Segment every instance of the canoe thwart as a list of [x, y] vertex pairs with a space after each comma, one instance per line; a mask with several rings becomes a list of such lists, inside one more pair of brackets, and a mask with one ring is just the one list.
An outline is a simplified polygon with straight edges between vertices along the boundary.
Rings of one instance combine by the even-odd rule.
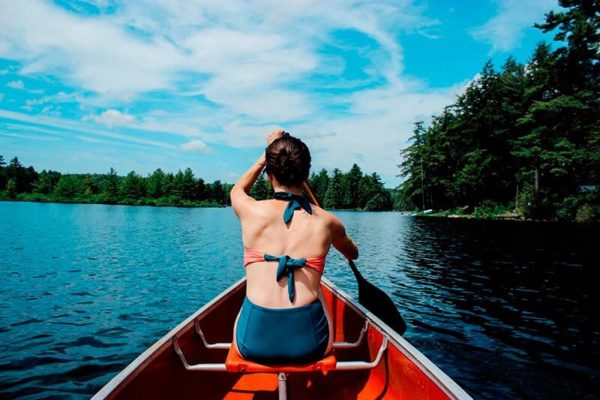
[[373, 361], [369, 362], [363, 361], [346, 361], [337, 363], [336, 370], [359, 370], [372, 369], [378, 366], [384, 354], [387, 349], [388, 341], [387, 337], [384, 336], [376, 357]]
[[186, 370], [197, 371], [226, 371], [226, 367], [224, 363], [210, 363], [190, 365], [187, 361], [179, 345], [177, 336], [173, 336], [173, 346], [175, 351], [179, 357], [182, 363]]
[[[375, 368], [380, 362], [384, 354], [387, 349], [388, 339], [384, 336], [376, 357], [373, 361], [347, 361], [337, 362], [335, 355], [329, 355], [314, 363], [299, 365], [278, 365], [274, 366], [261, 364], [246, 360], [241, 357], [234, 344], [230, 346], [228, 354], [225, 363], [202, 363], [191, 365], [188, 363], [178, 341], [178, 337], [174, 336], [172, 340], [174, 350], [179, 357], [186, 370], [195, 371], [219, 371], [256, 373], [259, 372], [268, 373], [291, 372], [327, 371], [336, 370], [362, 370]], [[356, 341], [360, 343], [363, 335]], [[348, 344], [353, 345], [357, 342]]]
[[231, 343], [208, 343], [201, 329], [199, 320], [198, 318], [194, 320], [195, 331], [200, 337], [204, 345], [207, 349], [228, 349], [231, 347]]
[[[231, 343], [209, 343], [206, 338], [201, 328], [199, 319], [195, 319], [194, 322], [195, 332], [201, 339], [205, 348], [210, 349], [220, 349], [227, 350], [231, 347]], [[359, 334], [358, 338], [353, 342], [334, 342], [333, 347], [337, 349], [346, 349], [359, 347], [362, 342], [365, 335], [368, 329], [369, 323], [368, 319], [365, 319], [365, 323], [362, 329]]]
[[344, 349], [353, 348], [359, 347], [368, 329], [369, 324], [369, 320], [365, 318], [365, 322], [363, 327], [356, 341], [352, 342], [334, 342], [333, 345], [334, 348]]

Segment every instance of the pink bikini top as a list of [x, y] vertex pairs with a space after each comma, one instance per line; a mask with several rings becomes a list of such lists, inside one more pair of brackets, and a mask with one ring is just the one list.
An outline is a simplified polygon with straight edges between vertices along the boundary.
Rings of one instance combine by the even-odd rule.
[[[244, 250], [244, 267], [251, 263], [265, 261], [277, 261], [275, 260], [267, 260], [268, 257], [273, 257], [263, 252], [245, 247]], [[323, 273], [325, 265], [326, 257], [315, 257], [317, 258], [299, 259], [301, 260], [305, 260], [304, 266], [309, 267], [315, 270], [321, 274]], [[295, 259], [290, 259], [291, 260], [297, 260]]]

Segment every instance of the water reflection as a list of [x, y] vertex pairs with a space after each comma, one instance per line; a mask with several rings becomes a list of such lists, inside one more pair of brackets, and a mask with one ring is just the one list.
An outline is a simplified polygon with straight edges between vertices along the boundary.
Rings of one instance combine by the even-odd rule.
[[[598, 277], [597, 264], [592, 265], [590, 252], [597, 237], [593, 227], [562, 226], [551, 224], [523, 224], [506, 222], [411, 219], [397, 234], [407, 234], [402, 251], [410, 261], [400, 265], [411, 282], [407, 284], [396, 281], [394, 294], [405, 298], [404, 305], [413, 315], [414, 337], [420, 341], [435, 331], [438, 344], [462, 359], [458, 364], [447, 362], [439, 353], [429, 354], [448, 368], [458, 368], [457, 380], [473, 381], [477, 397], [509, 396], [514, 397], [558, 398], [578, 392], [585, 394], [597, 393], [600, 371], [599, 310], [598, 293], [592, 284]], [[407, 287], [421, 292], [407, 291]]]
[[[0, 243], [0, 272], [4, 278], [0, 291], [0, 398], [87, 398], [158, 338], [243, 275], [239, 226], [231, 209], [192, 209], [17, 203], [0, 203], [3, 239]], [[357, 242], [362, 253], [357, 265], [365, 277], [391, 295], [409, 325], [405, 337], [476, 398], [542, 398], [547, 399], [598, 398], [600, 391], [600, 296], [595, 288], [600, 279], [597, 251], [598, 228], [591, 226], [452, 220], [416, 219], [393, 213], [338, 213]], [[344, 260], [333, 250], [327, 260], [326, 276], [349, 293], [356, 295], [356, 283]]]

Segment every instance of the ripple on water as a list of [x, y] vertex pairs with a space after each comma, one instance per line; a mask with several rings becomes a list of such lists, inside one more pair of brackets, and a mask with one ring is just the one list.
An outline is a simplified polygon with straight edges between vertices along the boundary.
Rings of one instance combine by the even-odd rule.
[[[231, 209], [191, 209], [0, 202], [0, 216], [10, 242], [0, 242], [0, 271], [7, 278], [0, 289], [0, 398], [87, 398], [161, 336], [243, 275], [242, 249], [238, 223]], [[596, 287], [599, 277], [593, 237], [599, 235], [590, 227], [405, 218], [395, 213], [338, 213], [362, 253], [356, 264], [367, 279], [388, 292], [409, 324], [405, 337], [477, 399], [518, 398], [600, 398], [600, 299]], [[358, 287], [344, 259], [332, 249], [327, 261], [326, 276], [356, 299]]]

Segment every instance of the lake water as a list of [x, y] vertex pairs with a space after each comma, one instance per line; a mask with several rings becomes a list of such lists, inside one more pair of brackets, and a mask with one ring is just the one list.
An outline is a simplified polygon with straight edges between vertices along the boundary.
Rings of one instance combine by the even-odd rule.
[[[185, 318], [243, 275], [241, 241], [238, 223], [231, 209], [197, 209], [0, 202], [0, 398], [88, 398], [139, 354]], [[338, 213], [362, 253], [357, 265], [366, 278], [389, 293], [401, 311], [409, 326], [405, 337], [477, 399], [600, 399], [600, 265], [598, 257], [599, 231], [595, 226], [411, 218], [395, 213]], [[325, 275], [349, 294], [356, 296], [356, 284], [343, 259], [331, 251]]]

